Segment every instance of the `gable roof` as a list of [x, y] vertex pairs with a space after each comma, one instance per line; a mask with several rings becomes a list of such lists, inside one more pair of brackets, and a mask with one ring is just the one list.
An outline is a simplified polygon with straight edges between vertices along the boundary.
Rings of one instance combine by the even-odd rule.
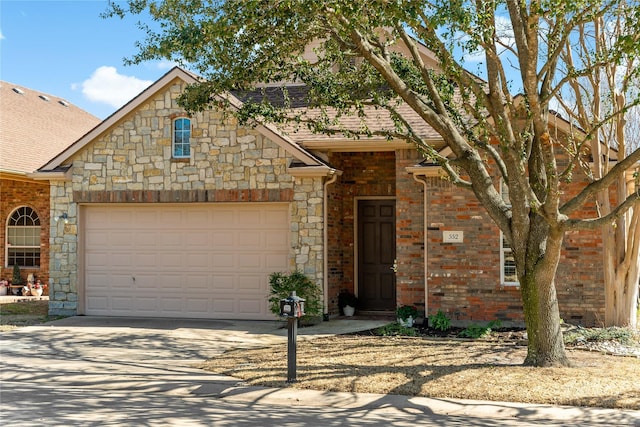
[[33, 172], [100, 122], [98, 118], [61, 98], [1, 80], [0, 85], [0, 172], [22, 175]]
[[[52, 172], [59, 172], [68, 160], [101, 134], [116, 124], [123, 118], [138, 108], [158, 92], [177, 78], [189, 84], [198, 83], [199, 77], [179, 67], [175, 67], [168, 72], [129, 102], [53, 158], [37, 171], [41, 174]], [[308, 151], [289, 138], [283, 135], [274, 127], [269, 125], [257, 124], [255, 129], [283, 148], [306, 166], [320, 166], [328, 171], [334, 171], [325, 162]], [[231, 105], [237, 107], [241, 105], [239, 100], [231, 95], [227, 95]]]

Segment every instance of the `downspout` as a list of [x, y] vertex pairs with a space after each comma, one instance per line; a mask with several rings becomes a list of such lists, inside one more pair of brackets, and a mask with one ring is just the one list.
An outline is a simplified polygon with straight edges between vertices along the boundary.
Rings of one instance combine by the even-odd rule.
[[323, 269], [324, 271], [323, 276], [323, 288], [324, 320], [328, 320], [329, 313], [328, 306], [329, 302], [328, 267], [328, 186], [336, 182], [339, 174], [334, 169], [331, 173], [330, 177], [324, 184], [323, 199], [323, 261], [324, 265]]
[[414, 172], [413, 177], [416, 182], [422, 183], [424, 188], [423, 205], [423, 234], [424, 256], [424, 300], [425, 321], [428, 319], [428, 286], [427, 279], [428, 257], [428, 244], [427, 221], [427, 183], [426, 179], [419, 179], [419, 175]]

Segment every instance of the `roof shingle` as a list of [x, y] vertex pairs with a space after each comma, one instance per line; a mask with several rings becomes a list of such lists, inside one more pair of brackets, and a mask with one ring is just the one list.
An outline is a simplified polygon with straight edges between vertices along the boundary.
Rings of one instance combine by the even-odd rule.
[[0, 172], [29, 173], [33, 172], [86, 133], [99, 123], [100, 119], [61, 98], [0, 80]]

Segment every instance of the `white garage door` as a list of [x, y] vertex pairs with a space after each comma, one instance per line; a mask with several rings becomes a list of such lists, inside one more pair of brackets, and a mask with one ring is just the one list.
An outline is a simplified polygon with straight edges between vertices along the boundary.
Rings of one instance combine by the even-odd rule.
[[289, 239], [288, 204], [243, 203], [238, 204], [152, 205], [136, 205], [82, 206], [84, 269], [84, 312], [89, 315], [204, 318], [219, 319], [270, 319], [274, 316], [267, 310], [268, 276], [271, 272], [288, 270]]

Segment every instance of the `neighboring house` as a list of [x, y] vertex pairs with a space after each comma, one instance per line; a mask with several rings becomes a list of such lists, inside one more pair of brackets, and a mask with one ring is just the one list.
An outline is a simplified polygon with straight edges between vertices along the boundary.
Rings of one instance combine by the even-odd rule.
[[[440, 310], [459, 321], [501, 320], [522, 322], [521, 302], [508, 247], [502, 243], [500, 233], [473, 195], [440, 178], [438, 168], [426, 164], [416, 150], [405, 142], [315, 135], [304, 130], [284, 133], [271, 126], [242, 127], [218, 110], [187, 115], [175, 102], [187, 84], [198, 81], [192, 74], [175, 67], [133, 100], [43, 166], [35, 176], [51, 180], [51, 216], [68, 215], [68, 223], [51, 229], [51, 273], [54, 295], [50, 303], [50, 313], [69, 314], [247, 319], [273, 319], [267, 309], [268, 273], [300, 269], [323, 287], [326, 313], [338, 314], [337, 297], [341, 289], [353, 290], [359, 297], [361, 311], [389, 313], [401, 304], [414, 304], [431, 315]], [[568, 234], [557, 281], [561, 315], [568, 321], [591, 325], [603, 316], [603, 296], [599, 232]], [[436, 133], [423, 125], [422, 131], [444, 146]]]
[[32, 273], [46, 283], [49, 277], [49, 228], [51, 223], [49, 181], [35, 179], [29, 175], [101, 121], [99, 119], [62, 99], [17, 85], [2, 81], [0, 85], [0, 218], [1, 222], [0, 233], [0, 277], [12, 278], [14, 264], [19, 264], [24, 280]]

